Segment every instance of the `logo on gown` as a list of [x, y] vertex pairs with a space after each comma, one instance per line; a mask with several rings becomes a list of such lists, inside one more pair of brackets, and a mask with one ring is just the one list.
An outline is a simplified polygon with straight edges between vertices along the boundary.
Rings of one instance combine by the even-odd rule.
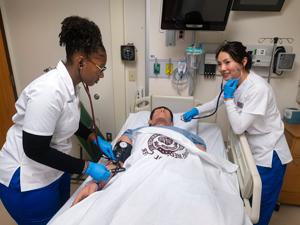
[[187, 158], [187, 157], [189, 153], [187, 149], [183, 146], [179, 144], [175, 141], [173, 139], [161, 134], [153, 134], [148, 140], [148, 148], [142, 150], [144, 155], [153, 155], [155, 159], [159, 159], [163, 157], [165, 154], [165, 156], [169, 156], [174, 158], [183, 159]]

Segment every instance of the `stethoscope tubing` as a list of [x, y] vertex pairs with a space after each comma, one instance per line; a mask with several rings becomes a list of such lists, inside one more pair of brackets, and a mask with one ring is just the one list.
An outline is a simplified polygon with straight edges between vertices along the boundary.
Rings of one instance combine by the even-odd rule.
[[86, 84], [82, 81], [82, 83], [86, 92], [88, 96], [89, 101], [92, 114], [92, 123], [93, 121], [92, 128], [92, 132], [95, 134], [96, 138], [96, 144], [98, 148], [100, 148], [97, 136], [97, 129], [95, 119], [95, 115], [93, 106], [92, 101], [92, 100], [89, 89], [88, 85]]
[[217, 101], [215, 110], [211, 113], [207, 115], [203, 116], [198, 116], [191, 118], [194, 119], [201, 119], [209, 117], [213, 115], [217, 112], [219, 104], [219, 101], [221, 96], [223, 92], [223, 78], [221, 84], [220, 89], [220, 93], [219, 93]]

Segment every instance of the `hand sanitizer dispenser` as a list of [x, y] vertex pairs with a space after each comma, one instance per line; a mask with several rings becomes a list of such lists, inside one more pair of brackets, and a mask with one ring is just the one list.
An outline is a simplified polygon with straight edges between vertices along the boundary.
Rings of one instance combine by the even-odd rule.
[[[292, 124], [300, 124], [300, 109], [296, 108], [286, 108], [284, 111], [284, 116], [283, 120], [287, 123]], [[298, 87], [298, 92], [296, 97], [296, 101], [300, 106], [300, 82], [299, 80]]]

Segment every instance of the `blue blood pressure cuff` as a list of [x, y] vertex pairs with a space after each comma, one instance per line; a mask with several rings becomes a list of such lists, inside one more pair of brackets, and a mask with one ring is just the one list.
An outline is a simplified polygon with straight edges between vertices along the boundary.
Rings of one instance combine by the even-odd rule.
[[115, 156], [116, 156], [116, 161], [124, 163], [126, 159], [130, 156], [132, 148], [132, 145], [128, 143], [123, 141], [119, 141], [119, 142], [115, 144], [113, 151]]

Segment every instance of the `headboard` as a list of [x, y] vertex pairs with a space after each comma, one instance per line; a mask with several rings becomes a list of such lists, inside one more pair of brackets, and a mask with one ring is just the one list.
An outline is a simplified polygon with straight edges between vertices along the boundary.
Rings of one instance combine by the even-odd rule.
[[156, 107], [161, 106], [165, 106], [171, 109], [173, 113], [175, 113], [184, 112], [192, 108], [195, 104], [194, 98], [191, 96], [184, 97], [182, 96], [170, 96], [150, 95], [152, 96], [145, 97], [136, 101], [135, 112], [142, 111], [150, 111]]

